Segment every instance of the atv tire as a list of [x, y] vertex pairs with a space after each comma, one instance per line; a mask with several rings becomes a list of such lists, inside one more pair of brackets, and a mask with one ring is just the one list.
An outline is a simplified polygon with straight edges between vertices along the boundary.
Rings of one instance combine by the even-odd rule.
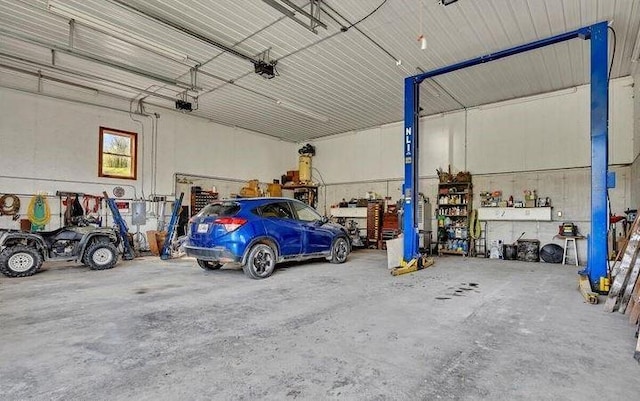
[[[111, 242], [108, 237], [98, 237], [94, 239], [93, 239], [86, 249], [88, 250], [95, 242], [107, 242], [107, 243]], [[90, 267], [90, 265], [88, 257], [88, 253], [86, 250], [83, 256], [82, 255], [81, 261], [82, 265], [86, 267]]]
[[42, 255], [35, 249], [31, 247], [23, 245], [15, 245], [5, 248], [0, 254], [0, 270], [6, 277], [23, 277], [30, 276], [36, 273], [42, 265], [43, 261]]
[[104, 270], [113, 268], [117, 262], [118, 258], [118, 250], [114, 244], [110, 242], [96, 241], [89, 245], [82, 259], [83, 263], [86, 263], [91, 270]]

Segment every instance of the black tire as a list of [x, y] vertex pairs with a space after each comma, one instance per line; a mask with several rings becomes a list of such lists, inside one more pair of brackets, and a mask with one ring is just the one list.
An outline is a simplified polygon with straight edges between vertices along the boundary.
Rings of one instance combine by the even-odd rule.
[[253, 279], [263, 279], [269, 277], [275, 269], [276, 259], [275, 251], [269, 245], [263, 244], [256, 244], [251, 249], [247, 257], [246, 262], [242, 267], [245, 275]]
[[[107, 237], [105, 236], [98, 236], [93, 238], [89, 244], [86, 249], [90, 249], [89, 248], [93, 243], [98, 242], [104, 242], [108, 243], [112, 241]], [[89, 261], [87, 257], [88, 253], [89, 252], [85, 252], [81, 260], [82, 265], [86, 267], [90, 267]], [[117, 244], [113, 244], [116, 245], [117, 248]]]
[[343, 237], [338, 237], [334, 242], [332, 246], [330, 262], [336, 264], [340, 264], [345, 262], [350, 252], [350, 247], [348, 241]]
[[82, 259], [88, 266], [92, 270], [104, 270], [113, 268], [118, 260], [118, 250], [114, 244], [110, 242], [96, 241], [88, 246]]
[[220, 263], [198, 259], [197, 258], [197, 262], [200, 267], [205, 270], [216, 270], [220, 269], [222, 265]]
[[35, 249], [31, 247], [23, 245], [15, 245], [5, 248], [0, 254], [0, 270], [6, 277], [23, 277], [30, 276], [36, 273], [42, 265], [43, 261], [42, 255]]

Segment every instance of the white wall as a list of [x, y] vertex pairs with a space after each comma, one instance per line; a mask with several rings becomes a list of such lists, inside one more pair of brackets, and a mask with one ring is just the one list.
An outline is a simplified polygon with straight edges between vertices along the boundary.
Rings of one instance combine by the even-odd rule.
[[[243, 180], [256, 178], [264, 182], [269, 182], [296, 166], [297, 145], [245, 130], [213, 123], [203, 119], [163, 109], [146, 111], [159, 113], [157, 136], [157, 166], [152, 165], [153, 145], [151, 118], [135, 115], [142, 123], [134, 122], [128, 113], [107, 108], [92, 106], [14, 90], [0, 88], [0, 158], [4, 167], [0, 170], [0, 194], [12, 193], [31, 194], [42, 191], [52, 194], [59, 190], [98, 194], [105, 190], [109, 192], [116, 186], [123, 186], [126, 198], [150, 197], [154, 173], [157, 177], [156, 194], [165, 195], [174, 193], [174, 172]], [[138, 180], [98, 178], [98, 135], [100, 126], [138, 132]], [[7, 215], [0, 218], [0, 227], [18, 227]], [[90, 97], [97, 101], [105, 100], [94, 94], [85, 94], [85, 100]], [[57, 207], [57, 200], [52, 197], [51, 208]], [[59, 222], [55, 221], [50, 228], [57, 228]], [[115, 107], [114, 99], [106, 99]], [[128, 103], [120, 104], [126, 111]], [[25, 204], [20, 213], [26, 213]]]
[[636, 73], [634, 76], [634, 94], [633, 103], [634, 107], [633, 128], [633, 154], [634, 158], [631, 170], [631, 186], [632, 188], [630, 209], [640, 209], [640, 160], [638, 156], [640, 156], [640, 67], [635, 66]]
[[[554, 208], [554, 221], [545, 223], [489, 223], [489, 239], [515, 240], [523, 230], [532, 238], [539, 238], [543, 243], [552, 242], [560, 221], [575, 221], [584, 235], [589, 233], [590, 176], [589, 85], [553, 93], [478, 107], [464, 111], [422, 118], [420, 124], [420, 190], [433, 200], [437, 190], [436, 169], [450, 166], [454, 172], [468, 170], [473, 174], [475, 207], [479, 206], [478, 192], [501, 189], [504, 193], [522, 199], [524, 189], [537, 189], [539, 196], [550, 197]], [[333, 204], [344, 198], [361, 197], [369, 190], [397, 200], [400, 195], [403, 173], [402, 139], [403, 123], [399, 122], [381, 127], [343, 134], [314, 142], [318, 153], [312, 162], [329, 185], [320, 192], [320, 210], [324, 209], [325, 192], [327, 205]], [[633, 80], [629, 77], [612, 81], [610, 89], [610, 104], [609, 159], [617, 176], [617, 188], [610, 191], [613, 212], [620, 213], [632, 205], [632, 175], [630, 165], [635, 157], [639, 142], [633, 133]], [[579, 244], [581, 261], [586, 259], [586, 244]], [[557, 217], [557, 211], [563, 211], [563, 217]]]
[[[399, 178], [403, 176], [404, 169], [403, 160], [403, 122], [398, 122], [366, 130], [342, 134], [312, 142], [316, 148], [316, 155], [313, 160], [314, 167], [318, 169], [327, 183], [348, 182]], [[421, 137], [420, 150], [420, 167], [421, 175], [434, 175], [436, 168], [446, 168], [448, 164], [464, 166], [464, 111], [443, 115], [422, 118], [420, 122]]]
[[[447, 168], [450, 164], [454, 171], [467, 170], [477, 174], [590, 166], [589, 111], [589, 85], [572, 89], [469, 109], [466, 114], [462, 111], [422, 118], [420, 122], [420, 176], [434, 176], [436, 168]], [[322, 174], [326, 182], [348, 182], [375, 179], [401, 178], [403, 174], [402, 141], [403, 122], [398, 122], [380, 127], [342, 134], [313, 142], [317, 149], [314, 165]], [[634, 147], [628, 145], [633, 142], [633, 79], [628, 77], [612, 81], [610, 97], [610, 164], [630, 164], [634, 158]]]

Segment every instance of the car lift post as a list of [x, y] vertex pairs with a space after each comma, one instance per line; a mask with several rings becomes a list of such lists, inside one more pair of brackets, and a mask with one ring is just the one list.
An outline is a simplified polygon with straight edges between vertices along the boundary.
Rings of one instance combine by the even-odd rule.
[[123, 260], [132, 260], [135, 258], [135, 254], [130, 242], [129, 243], [128, 228], [126, 222], [122, 217], [116, 204], [115, 200], [109, 197], [105, 190], [103, 191], [103, 195], [107, 205], [111, 211], [114, 223], [117, 227], [117, 232], [119, 237], [122, 242], [123, 246]]
[[164, 242], [160, 255], [162, 260], [168, 260], [171, 256], [171, 246], [176, 230], [184, 196], [184, 192], [181, 192], [179, 196], [174, 203], [170, 221], [167, 231], [167, 235]]
[[577, 38], [591, 41], [591, 234], [589, 238], [589, 259], [587, 268], [581, 274], [587, 274], [593, 288], [598, 288], [600, 278], [607, 276], [607, 186], [613, 187], [616, 177], [607, 172], [608, 164], [608, 45], [607, 31], [608, 23], [604, 21], [572, 31], [475, 58], [405, 78], [404, 85], [404, 134], [403, 147], [405, 174], [403, 187], [404, 203], [403, 231], [404, 235], [403, 259], [399, 268], [395, 269], [395, 275], [415, 271], [421, 268], [418, 262], [421, 256], [418, 247], [417, 211], [415, 205], [417, 199], [419, 179], [419, 85], [426, 79], [481, 64]]

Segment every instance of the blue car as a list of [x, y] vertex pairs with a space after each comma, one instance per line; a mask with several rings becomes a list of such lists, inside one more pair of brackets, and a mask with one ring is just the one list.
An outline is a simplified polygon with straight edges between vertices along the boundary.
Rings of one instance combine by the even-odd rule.
[[245, 198], [219, 201], [209, 204], [190, 220], [188, 240], [185, 246], [187, 255], [195, 257], [200, 267], [207, 270], [219, 269], [223, 263], [236, 262], [242, 265], [244, 273], [250, 278], [259, 279], [268, 277], [273, 273], [276, 263], [291, 260], [302, 260], [323, 257], [333, 263], [345, 263], [351, 250], [349, 237], [344, 227], [331, 223], [314, 209], [299, 201], [287, 198]]

